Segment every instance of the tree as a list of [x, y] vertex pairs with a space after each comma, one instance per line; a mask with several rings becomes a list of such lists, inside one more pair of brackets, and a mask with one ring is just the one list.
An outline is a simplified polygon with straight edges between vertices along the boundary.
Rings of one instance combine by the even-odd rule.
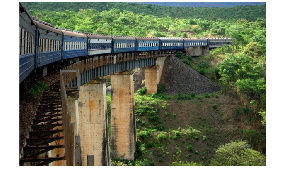
[[215, 166], [265, 166], [266, 164], [266, 160], [265, 156], [261, 153], [255, 150], [251, 149], [249, 144], [248, 144], [244, 141], [234, 141], [223, 145], [222, 145], [217, 149], [214, 157], [211, 161], [210, 165]]
[[258, 57], [262, 55], [263, 53], [262, 49], [262, 45], [258, 44], [260, 43], [254, 42], [249, 42], [251, 43], [247, 44], [244, 50], [244, 53], [249, 56], [254, 57]]

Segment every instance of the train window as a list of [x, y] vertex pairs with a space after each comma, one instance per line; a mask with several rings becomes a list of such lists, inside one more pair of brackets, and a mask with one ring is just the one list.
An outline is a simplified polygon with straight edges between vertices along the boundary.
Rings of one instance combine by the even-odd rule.
[[24, 42], [23, 40], [24, 44], [24, 47], [23, 54], [26, 54], [27, 52], [27, 33], [24, 29]]
[[53, 51], [53, 40], [50, 40], [50, 51]]
[[52, 41], [53, 40], [49, 39], [49, 50], [47, 51], [52, 51]]
[[27, 42], [27, 48], [26, 53], [32, 53], [30, 52], [31, 42], [31, 37], [29, 32], [27, 32], [27, 40], [26, 38]]
[[25, 38], [24, 40], [25, 36], [25, 31], [26, 30], [22, 29], [22, 31], [21, 35], [22, 33], [21, 38], [21, 55], [24, 54], [24, 49], [25, 51], [24, 47], [25, 43]]
[[42, 49], [42, 44], [41, 39], [39, 39], [38, 44], [38, 51], [41, 51]]
[[48, 51], [48, 39], [45, 39], [45, 44], [44, 48], [45, 46], [44, 51]]
[[19, 26], [19, 55], [21, 55], [21, 37], [22, 33], [21, 35], [22, 30]]

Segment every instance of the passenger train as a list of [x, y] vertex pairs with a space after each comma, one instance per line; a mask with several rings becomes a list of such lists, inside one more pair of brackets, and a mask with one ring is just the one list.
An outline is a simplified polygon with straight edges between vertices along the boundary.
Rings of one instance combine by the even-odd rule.
[[183, 50], [187, 47], [204, 46], [228, 44], [231, 44], [231, 39], [201, 39], [179, 38], [171, 38], [165, 37], [161, 38], [153, 37], [124, 37], [93, 34], [82, 33], [61, 28], [55, 27], [48, 23], [31, 17], [22, 3], [19, 3], [19, 83], [21, 83], [33, 70], [55, 62], [62, 61], [66, 59], [82, 57], [83, 56], [90, 56], [108, 54], [115, 54], [123, 52], [136, 52], [162, 50]]

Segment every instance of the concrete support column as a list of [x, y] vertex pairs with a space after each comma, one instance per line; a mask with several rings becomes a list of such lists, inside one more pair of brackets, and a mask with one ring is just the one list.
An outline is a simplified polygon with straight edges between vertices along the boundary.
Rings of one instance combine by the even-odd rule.
[[106, 111], [107, 107], [106, 102], [106, 84], [104, 80], [96, 80], [86, 84], [85, 84], [80, 87], [78, 103], [79, 121], [79, 134], [81, 138], [81, 143], [82, 165], [87, 167], [87, 155], [94, 155], [94, 166], [108, 165], [107, 148], [107, 141], [108, 143], [106, 124]]
[[164, 65], [164, 62], [167, 57], [158, 57], [156, 60], [156, 65], [158, 69], [157, 82], [158, 84], [160, 81]]
[[157, 66], [151, 66], [146, 68], [145, 69], [145, 86], [147, 89], [147, 94], [157, 93], [158, 76], [158, 71]]
[[113, 159], [117, 158], [122, 159], [134, 160], [134, 156], [136, 140], [136, 128], [134, 106], [134, 91], [133, 76], [131, 72], [122, 72], [117, 74], [111, 75], [111, 85], [112, 89], [111, 100], [111, 158]]
[[206, 46], [204, 47], [203, 47], [202, 51], [202, 55], [207, 56], [211, 55], [210, 54], [209, 48], [210, 47]]

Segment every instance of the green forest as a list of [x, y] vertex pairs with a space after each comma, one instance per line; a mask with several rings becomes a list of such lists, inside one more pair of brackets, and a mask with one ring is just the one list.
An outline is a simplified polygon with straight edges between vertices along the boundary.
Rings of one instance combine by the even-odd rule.
[[[160, 165], [155, 159], [162, 162], [161, 164], [174, 165], [266, 165], [266, 64], [266, 5], [244, 6], [220, 8], [209, 8], [173, 7], [157, 6], [148, 4], [126, 3], [26, 3], [25, 6], [31, 15], [58, 27], [84, 32], [111, 35], [135, 36], [144, 37], [194, 37], [201, 38], [224, 37], [233, 38], [234, 46], [225, 45], [212, 51], [210, 56], [190, 57], [177, 52], [177, 57], [198, 72], [219, 83], [222, 88], [220, 93], [200, 96], [193, 94], [185, 96], [179, 94], [175, 96], [162, 95], [144, 95], [142, 91], [136, 94], [137, 132], [138, 137], [136, 159], [135, 161], [115, 161], [113, 165]], [[176, 119], [176, 114], [168, 112], [167, 100], [173, 99], [179, 103], [186, 100], [196, 102], [210, 98], [220, 98], [224, 96], [237, 98], [241, 106], [233, 108], [232, 112], [239, 121], [248, 125], [242, 129], [241, 140], [232, 140], [222, 145], [211, 145], [206, 141], [209, 136], [194, 126], [187, 129], [179, 128], [167, 131], [157, 125], [158, 118], [155, 113], [161, 112], [165, 114], [164, 118]], [[215, 150], [214, 155], [208, 156], [203, 155], [195, 146], [199, 142], [209, 145], [208, 151]], [[170, 152], [167, 147], [169, 143], [176, 144], [171, 162], [163, 163], [168, 156]], [[220, 108], [218, 104], [212, 104], [214, 112]], [[186, 146], [183, 148], [176, 145], [178, 140]], [[210, 130], [206, 133], [215, 133]], [[146, 111], [152, 112], [150, 116]], [[144, 116], [149, 120], [143, 120]], [[220, 117], [219, 121], [224, 122]]]

